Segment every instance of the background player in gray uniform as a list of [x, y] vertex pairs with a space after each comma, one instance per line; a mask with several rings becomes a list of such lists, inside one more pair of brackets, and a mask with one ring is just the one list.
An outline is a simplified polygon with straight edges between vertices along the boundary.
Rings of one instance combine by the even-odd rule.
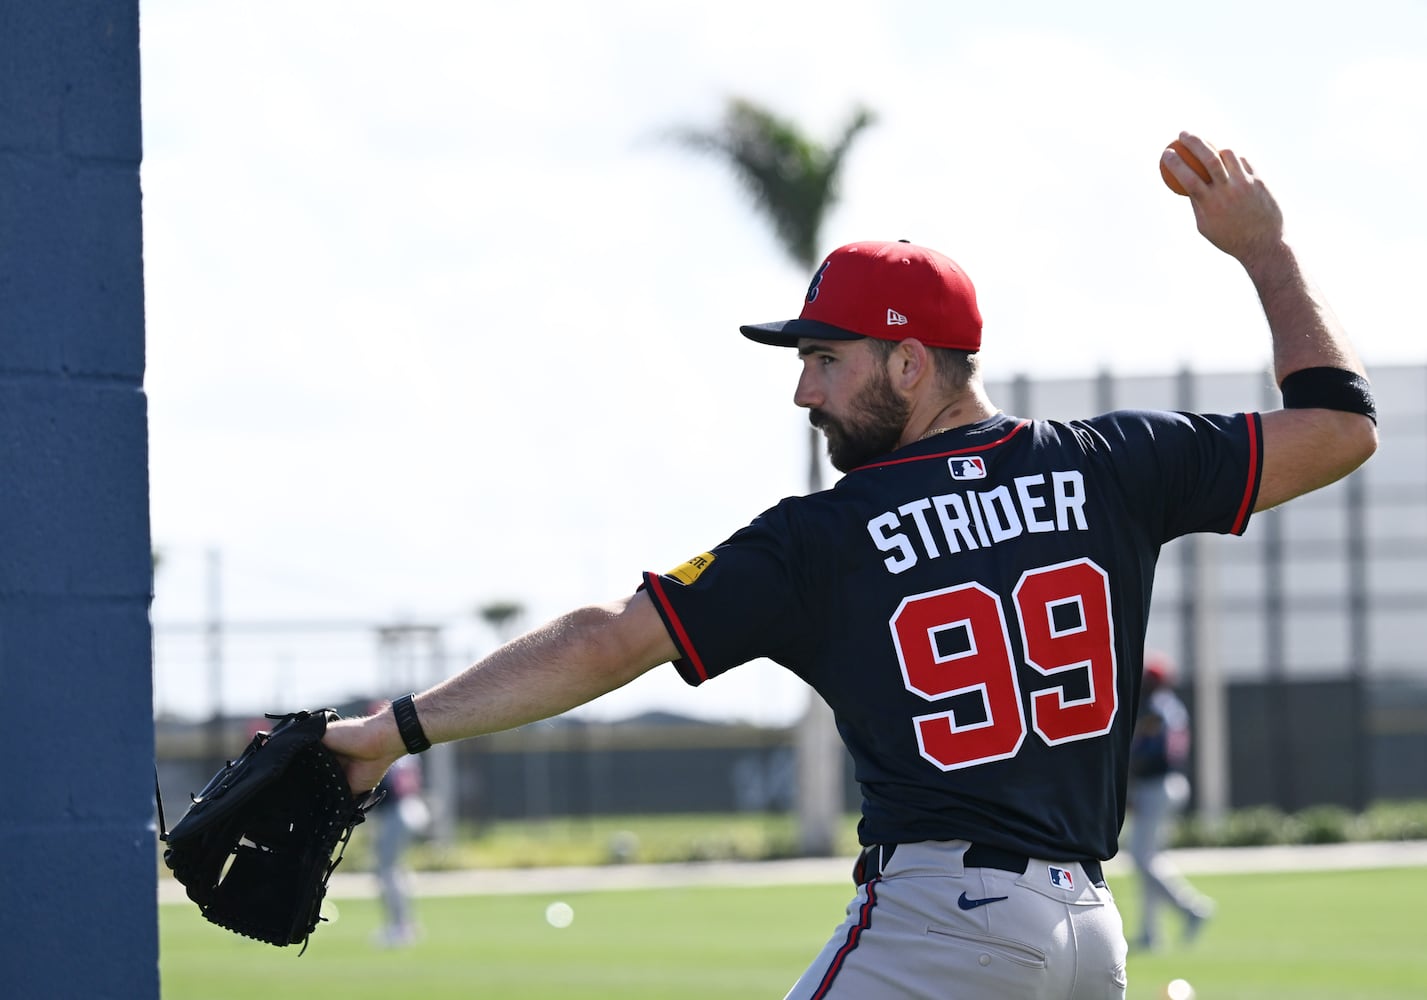
[[842, 925], [788, 994], [789, 998], [1111, 998], [1124, 996], [1126, 940], [1098, 863], [1113, 855], [1124, 814], [1129, 751], [1155, 560], [1163, 542], [1191, 531], [1243, 532], [1251, 514], [1337, 480], [1365, 461], [1377, 446], [1372, 400], [1360, 363], [1300, 269], [1274, 198], [1244, 160], [1186, 133], [1182, 138], [1212, 174], [1204, 183], [1172, 152], [1164, 161], [1187, 188], [1201, 234], [1242, 264], [1258, 292], [1270, 330], [1284, 409], [1227, 415], [1121, 412], [1069, 423], [1021, 420], [996, 411], [977, 370], [982, 323], [971, 282], [953, 261], [906, 243], [855, 243], [832, 252], [814, 277], [798, 319], [742, 328], [751, 339], [795, 347], [802, 366], [794, 400], [825, 433], [833, 464], [848, 474], [829, 491], [784, 500], [717, 546], [611, 603], [578, 609], [508, 644], [460, 674], [369, 718], [334, 723], [325, 740], [344, 760], [353, 789], [371, 788], [394, 759], [429, 745], [515, 727], [583, 704], [668, 661], [695, 685], [754, 657], [768, 657], [803, 677], [833, 709], [863, 794], [858, 888]]
[[1213, 902], [1196, 890], [1163, 853], [1175, 821], [1190, 801], [1191, 784], [1189, 779], [1191, 726], [1188, 709], [1175, 691], [1178, 671], [1166, 655], [1158, 651], [1146, 655], [1139, 712], [1130, 748], [1128, 803], [1130, 814], [1128, 850], [1139, 873], [1141, 888], [1140, 929], [1134, 940], [1136, 947], [1152, 950], [1159, 942], [1159, 912], [1166, 902], [1183, 918], [1185, 940], [1192, 940], [1213, 911]]

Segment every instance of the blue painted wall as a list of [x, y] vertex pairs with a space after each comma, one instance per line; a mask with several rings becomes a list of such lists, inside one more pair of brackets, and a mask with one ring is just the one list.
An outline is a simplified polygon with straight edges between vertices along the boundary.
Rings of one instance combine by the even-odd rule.
[[0, 734], [4, 789], [0, 813], [0, 996], [11, 998], [149, 998], [158, 996], [155, 843], [152, 825], [153, 749], [149, 606], [151, 580], [148, 506], [140, 165], [141, 160], [138, 0], [0, 0], [0, 686], [6, 718]]

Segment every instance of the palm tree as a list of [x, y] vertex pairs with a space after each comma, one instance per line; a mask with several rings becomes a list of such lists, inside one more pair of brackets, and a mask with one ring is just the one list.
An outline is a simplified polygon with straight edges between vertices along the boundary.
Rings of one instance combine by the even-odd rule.
[[508, 641], [523, 616], [525, 609], [522, 603], [512, 600], [494, 600], [478, 607], [475, 612], [481, 620], [491, 627], [501, 642]]
[[837, 200], [837, 187], [844, 161], [854, 138], [875, 120], [866, 108], [856, 108], [838, 141], [826, 147], [806, 136], [796, 125], [747, 100], [733, 97], [728, 103], [722, 122], [713, 131], [684, 127], [673, 131], [673, 138], [692, 149], [722, 156], [772, 225], [778, 239], [795, 263], [810, 272], [822, 257], [819, 236], [824, 219]]
[[[807, 136], [797, 125], [746, 99], [730, 98], [719, 126], [712, 129], [682, 127], [672, 130], [671, 138], [688, 148], [723, 159], [771, 225], [775, 235], [793, 262], [810, 277], [823, 255], [819, 236], [825, 219], [837, 201], [842, 168], [853, 140], [876, 119], [871, 111], [863, 107], [855, 108], [837, 141], [825, 146]], [[810, 427], [809, 489], [814, 492], [821, 488], [821, 463], [816, 430]]]
[[[671, 138], [693, 150], [721, 158], [729, 165], [795, 264], [809, 277], [823, 256], [819, 235], [824, 221], [837, 199], [842, 168], [853, 140], [875, 120], [871, 110], [856, 107], [835, 143], [824, 146], [806, 135], [797, 125], [745, 99], [733, 98], [727, 102], [722, 121], [714, 129], [677, 128]], [[838, 738], [830, 709], [814, 695], [798, 727], [797, 752], [799, 839], [805, 855], [833, 854], [842, 798], [844, 750]], [[817, 430], [809, 426], [808, 490], [815, 493], [822, 488], [821, 461]]]

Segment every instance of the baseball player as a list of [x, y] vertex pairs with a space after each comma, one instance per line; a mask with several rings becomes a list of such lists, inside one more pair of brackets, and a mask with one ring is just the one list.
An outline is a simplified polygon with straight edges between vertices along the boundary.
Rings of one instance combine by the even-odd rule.
[[1173, 152], [1163, 161], [1188, 190], [1201, 235], [1241, 263], [1259, 294], [1271, 334], [1283, 409], [1222, 415], [1123, 410], [1069, 423], [1026, 420], [997, 411], [982, 385], [978, 363], [982, 324], [972, 282], [954, 262], [936, 251], [902, 242], [849, 244], [832, 252], [813, 277], [798, 319], [741, 327], [751, 340], [794, 349], [801, 368], [793, 400], [823, 432], [841, 480], [825, 492], [782, 500], [722, 543], [665, 573], [648, 572], [634, 595], [568, 613], [421, 694], [402, 697], [373, 717], [332, 724], [325, 740], [343, 759], [353, 789], [370, 788], [395, 758], [429, 745], [522, 725], [581, 705], [668, 661], [695, 686], [756, 657], [771, 658], [807, 681], [833, 709], [863, 794], [857, 888], [843, 923], [786, 996], [790, 998], [1123, 998], [1127, 942], [1100, 864], [1113, 855], [1124, 814], [1128, 759], [1155, 561], [1163, 543], [1191, 531], [1243, 533], [1253, 513], [1336, 481], [1376, 450], [1375, 408], [1363, 368], [1300, 268], [1274, 197], [1244, 159], [1185, 132], [1183, 142], [1212, 172], [1205, 183]]
[[1173, 824], [1188, 803], [1191, 790], [1189, 777], [1191, 730], [1188, 710], [1175, 691], [1177, 673], [1171, 660], [1159, 650], [1145, 654], [1140, 706], [1131, 742], [1127, 807], [1131, 814], [1128, 849], [1139, 874], [1142, 891], [1139, 932], [1134, 945], [1148, 951], [1158, 945], [1159, 908], [1166, 902], [1183, 917], [1185, 941], [1193, 940], [1214, 910], [1213, 902], [1195, 889], [1162, 852]]

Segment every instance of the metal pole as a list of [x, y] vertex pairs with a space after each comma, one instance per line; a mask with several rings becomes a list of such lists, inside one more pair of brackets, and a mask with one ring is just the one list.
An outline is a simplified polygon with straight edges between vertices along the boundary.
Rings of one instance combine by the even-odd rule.
[[1368, 577], [1367, 517], [1366, 483], [1363, 472], [1359, 472], [1346, 479], [1346, 534], [1348, 622], [1352, 702], [1350, 709], [1350, 730], [1352, 741], [1353, 807], [1358, 811], [1363, 811], [1371, 800], [1370, 739], [1366, 724], [1368, 665], [1372, 658]]
[[225, 759], [226, 753], [223, 729], [224, 702], [223, 693], [223, 649], [221, 596], [221, 554], [217, 548], [209, 548], [206, 554], [206, 593], [207, 599], [206, 620], [204, 629], [210, 705], [208, 732], [209, 755], [215, 762]]
[[[448, 742], [435, 745], [422, 756], [427, 757], [428, 786], [432, 808], [432, 839], [443, 848], [455, 845], [458, 814], [458, 789], [456, 744]], [[433, 685], [445, 679], [446, 671], [444, 644], [441, 631], [433, 627], [428, 633], [429, 675]]]
[[1214, 547], [1218, 539], [1202, 534], [1191, 535], [1195, 583], [1193, 626], [1196, 651], [1194, 691], [1196, 740], [1196, 781], [1200, 812], [1211, 826], [1219, 824], [1227, 814], [1229, 803], [1227, 700], [1217, 647], [1217, 588], [1215, 584], [1216, 569]]
[[[1287, 609], [1285, 579], [1285, 521], [1287, 510], [1281, 509], [1268, 513], [1263, 524], [1263, 559], [1265, 576], [1263, 618], [1268, 701], [1266, 708], [1272, 738], [1269, 752], [1272, 756], [1270, 773], [1274, 776], [1274, 797], [1286, 811], [1296, 811], [1301, 805], [1292, 752], [1292, 736], [1287, 677]], [[1277, 405], [1277, 389], [1266, 383], [1263, 404], [1265, 411]]]
[[[1200, 813], [1211, 826], [1219, 824], [1227, 813], [1230, 801], [1228, 752], [1227, 697], [1218, 654], [1216, 538], [1202, 533], [1188, 536], [1185, 570], [1188, 608], [1187, 632], [1190, 640], [1194, 681], [1195, 769], [1196, 796]], [[1194, 409], [1195, 386], [1193, 372], [1183, 369], [1178, 380], [1178, 407], [1186, 411]]]
[[[834, 852], [838, 825], [843, 807], [843, 765], [846, 752], [838, 735], [832, 711], [815, 691], [809, 689], [807, 706], [797, 728], [795, 743], [798, 833], [800, 852], [806, 856], [829, 856]], [[809, 426], [808, 493], [818, 492], [823, 488], [819, 431]]]

